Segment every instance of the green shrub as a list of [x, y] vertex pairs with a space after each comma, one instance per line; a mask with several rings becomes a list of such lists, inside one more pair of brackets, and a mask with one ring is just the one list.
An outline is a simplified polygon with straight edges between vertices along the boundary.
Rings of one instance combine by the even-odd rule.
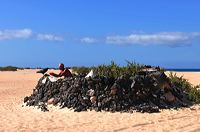
[[0, 67], [0, 71], [17, 71], [18, 68], [13, 66], [8, 66], [4, 67]]
[[77, 73], [80, 74], [85, 74], [90, 73], [88, 72], [92, 69], [89, 67], [85, 67], [81, 66], [83, 67], [72, 67], [72, 70]]
[[200, 90], [196, 89], [198, 88], [194, 88], [190, 90], [189, 95], [189, 99], [197, 103], [200, 103]]
[[96, 73], [101, 76], [107, 76], [116, 78], [120, 76], [125, 74], [134, 75], [141, 69], [145, 66], [143, 65], [141, 65], [135, 62], [131, 62], [127, 61], [127, 65], [122, 67], [121, 67], [118, 65], [113, 61], [110, 61], [112, 62], [108, 65], [101, 65], [94, 67], [72, 67], [72, 70], [77, 73], [80, 74], [87, 74], [92, 68], [95, 72]]
[[121, 71], [122, 73], [122, 68], [118, 66], [115, 62], [112, 61], [110, 65], [100, 65], [96, 67], [93, 68], [95, 72], [96, 73], [101, 76], [105, 76], [116, 77], [120, 76]]
[[183, 76], [179, 77], [175, 74], [177, 73], [172, 74], [174, 73], [170, 72], [169, 77], [172, 83], [176, 86], [183, 89], [184, 92], [188, 93], [188, 96], [189, 100], [190, 100], [196, 103], [200, 103], [200, 90], [198, 90], [199, 86], [193, 86], [188, 80], [183, 78]]

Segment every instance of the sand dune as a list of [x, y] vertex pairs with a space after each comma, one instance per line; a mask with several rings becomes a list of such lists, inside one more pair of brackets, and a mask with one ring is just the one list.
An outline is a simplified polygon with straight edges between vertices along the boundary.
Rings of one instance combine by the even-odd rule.
[[194, 85], [199, 85], [200, 83], [200, 73], [198, 72], [177, 72], [175, 73], [179, 76], [184, 76], [182, 77], [188, 79], [188, 81]]
[[[35, 74], [36, 70], [22, 70], [15, 72], [0, 72], [0, 131], [68, 131], [66, 132], [75, 131], [106, 131], [104, 132], [111, 131], [117, 132], [126, 131], [177, 131], [183, 132], [188, 131], [200, 131], [200, 105], [193, 106], [193, 110], [189, 108], [177, 110], [165, 110], [159, 113], [147, 114], [149, 113], [134, 113], [132, 114], [128, 113], [124, 113], [94, 112], [95, 111], [77, 113], [67, 109], [60, 109], [50, 106], [49, 105], [50, 112], [42, 112], [36, 108], [32, 107], [22, 107], [23, 98], [27, 95], [31, 94], [33, 89], [37, 82], [37, 80], [43, 75]], [[181, 72], [177, 75], [184, 75], [185, 78], [189, 79], [190, 82], [194, 84], [199, 84], [200, 73], [187, 73]]]

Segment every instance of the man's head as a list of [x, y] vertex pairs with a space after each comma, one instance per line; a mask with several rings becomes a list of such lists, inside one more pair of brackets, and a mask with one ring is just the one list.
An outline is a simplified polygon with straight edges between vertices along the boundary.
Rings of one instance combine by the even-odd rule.
[[61, 63], [59, 65], [59, 70], [64, 70], [64, 65], [65, 64]]

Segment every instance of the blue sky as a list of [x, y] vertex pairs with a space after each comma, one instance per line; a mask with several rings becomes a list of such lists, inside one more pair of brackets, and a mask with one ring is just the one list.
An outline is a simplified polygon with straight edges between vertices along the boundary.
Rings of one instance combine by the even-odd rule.
[[108, 64], [112, 60], [121, 65], [125, 64], [127, 60], [145, 64], [158, 65], [167, 68], [200, 68], [200, 15], [200, 0], [183, 1], [177, 0], [169, 0], [165, 1], [157, 0], [148, 1], [144, 0], [65, 0], [2, 0], [0, 2], [0, 66], [12, 65], [22, 67], [57, 67], [58, 63], [62, 62], [67, 66], [91, 66], [101, 64]]

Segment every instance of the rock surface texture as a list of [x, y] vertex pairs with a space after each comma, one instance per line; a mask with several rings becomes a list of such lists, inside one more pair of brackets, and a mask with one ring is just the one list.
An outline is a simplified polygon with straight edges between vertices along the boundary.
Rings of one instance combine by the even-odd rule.
[[[48, 111], [47, 106], [49, 104], [58, 105], [62, 108], [66, 107], [74, 109], [77, 112], [91, 110], [99, 111], [122, 112], [131, 112], [135, 111], [142, 112], [159, 112], [160, 109], [166, 109], [173, 108], [186, 107], [190, 105], [190, 101], [187, 100], [187, 94], [182, 89], [177, 87], [172, 84], [167, 76], [163, 72], [159, 71], [142, 71], [137, 73], [133, 76], [128, 75], [124, 75], [117, 78], [108, 77], [104, 76], [98, 76], [86, 78], [83, 76], [75, 76], [63, 79], [59, 79], [55, 82], [51, 82], [47, 77], [48, 76], [43, 76], [38, 82], [31, 95], [24, 98], [24, 102], [25, 102], [27, 106], [37, 106], [43, 111]], [[45, 84], [41, 81], [46, 78]]]

